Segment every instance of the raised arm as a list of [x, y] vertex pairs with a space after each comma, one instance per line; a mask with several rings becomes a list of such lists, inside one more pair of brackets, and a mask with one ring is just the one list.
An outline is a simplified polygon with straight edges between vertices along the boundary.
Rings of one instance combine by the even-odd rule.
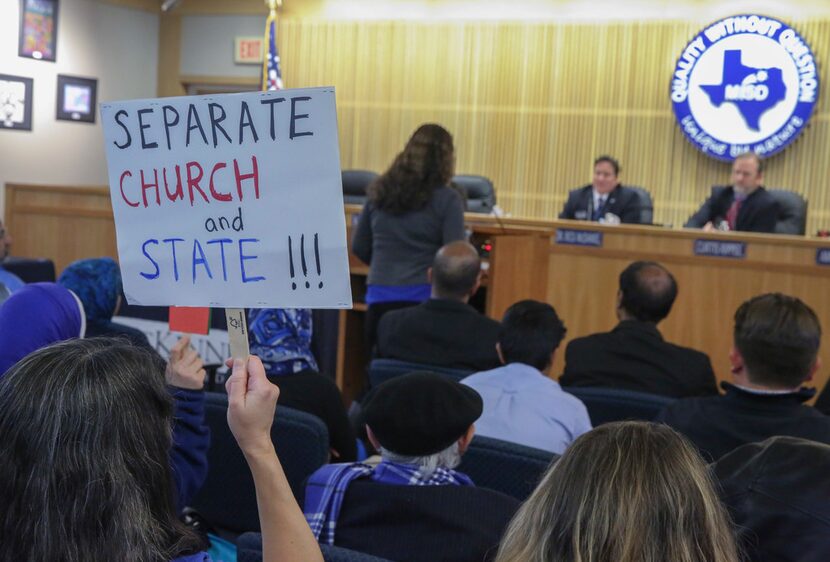
[[249, 465], [255, 485], [262, 534], [264, 562], [323, 562], [320, 549], [292, 492], [275, 451], [270, 433], [280, 389], [267, 380], [263, 365], [258, 357], [252, 355], [246, 363], [238, 359], [234, 360], [232, 375], [226, 383], [229, 404], [228, 423]]

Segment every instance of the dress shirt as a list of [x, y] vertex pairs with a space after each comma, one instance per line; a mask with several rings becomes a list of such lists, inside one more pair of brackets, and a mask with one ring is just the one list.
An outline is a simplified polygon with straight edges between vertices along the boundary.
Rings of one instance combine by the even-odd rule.
[[512, 363], [495, 369], [474, 374], [462, 380], [462, 384], [468, 385], [480, 394], [484, 403], [482, 416], [475, 422], [476, 433], [485, 436], [562, 454], [572, 441], [582, 434], [591, 430], [591, 422], [586, 407], [578, 398], [563, 391], [559, 384], [531, 366], [520, 363]]

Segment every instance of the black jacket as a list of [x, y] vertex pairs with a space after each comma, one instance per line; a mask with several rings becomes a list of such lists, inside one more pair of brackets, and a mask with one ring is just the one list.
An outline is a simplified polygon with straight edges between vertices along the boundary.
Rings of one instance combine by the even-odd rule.
[[652, 323], [633, 320], [621, 321], [611, 332], [595, 334], [572, 340], [566, 348], [564, 373], [559, 382], [564, 386], [601, 387], [622, 389], [678, 398], [694, 396], [708, 396], [717, 394], [716, 379], [708, 356], [701, 352], [664, 341], [656, 326]]
[[501, 365], [495, 347], [500, 327], [500, 323], [481, 314], [472, 307], [461, 302], [447, 299], [431, 299], [419, 305], [386, 313], [379, 322], [377, 344], [377, 356], [381, 357], [451, 368], [479, 371], [495, 368]]
[[727, 453], [744, 444], [761, 441], [773, 436], [787, 436], [804, 438], [830, 445], [830, 418], [813, 408], [802, 403], [814, 396], [815, 390], [803, 388], [800, 392], [772, 395], [764, 395], [749, 392], [728, 383], [721, 383], [727, 393], [723, 396], [700, 398], [688, 398], [676, 401], [663, 409], [656, 421], [665, 423], [683, 434], [696, 445], [706, 460], [717, 460]]
[[827, 562], [830, 558], [830, 446], [792, 437], [774, 437], [763, 442], [745, 445], [724, 456], [712, 466], [714, 474], [720, 482], [721, 499], [728, 508], [735, 524], [738, 538], [747, 562]]
[[[780, 207], [778, 203], [763, 187], [759, 187], [749, 195], [740, 207], [736, 220], [736, 231], [773, 233], [780, 213]], [[732, 186], [719, 186], [713, 188], [711, 196], [707, 199], [701, 207], [687, 222], [684, 226], [688, 228], [701, 228], [708, 222], [716, 223], [725, 220], [728, 211], [734, 200], [734, 190]]]
[[[611, 213], [619, 217], [622, 223], [631, 223], [636, 224], [640, 223], [642, 207], [639, 195], [633, 190], [619, 184], [609, 194], [603, 209], [603, 214]], [[593, 206], [593, 195], [592, 184], [570, 191], [567, 201], [558, 218], [562, 219], [592, 220]]]
[[335, 545], [400, 562], [440, 561], [445, 562], [480, 562], [494, 557], [503, 532], [520, 503], [517, 499], [488, 489], [466, 486], [400, 486], [357, 480], [350, 484], [345, 493], [335, 532]]

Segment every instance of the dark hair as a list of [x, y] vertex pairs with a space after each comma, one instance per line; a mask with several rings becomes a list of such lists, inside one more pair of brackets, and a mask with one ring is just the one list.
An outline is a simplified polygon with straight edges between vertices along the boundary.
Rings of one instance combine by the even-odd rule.
[[367, 190], [369, 200], [379, 209], [394, 214], [399, 214], [423, 208], [430, 199], [433, 191], [439, 187], [448, 185], [454, 173], [454, 151], [452, 135], [438, 124], [423, 124], [415, 131], [403, 150], [395, 159], [389, 169], [370, 184]]
[[432, 284], [435, 292], [439, 297], [460, 299], [468, 295], [476, 283], [481, 269], [481, 262], [478, 253], [472, 245], [463, 241], [458, 241], [446, 245], [437, 252], [432, 267]]
[[740, 154], [736, 156], [734, 160], [743, 159], [753, 159], [757, 164], [757, 171], [760, 175], [764, 170], [764, 162], [762, 158], [756, 152], [751, 151]]
[[566, 327], [551, 305], [533, 300], [524, 300], [513, 304], [504, 314], [498, 339], [505, 363], [520, 362], [542, 370], [549, 366], [551, 354], [556, 350], [566, 334]]
[[670, 272], [658, 263], [649, 261], [638, 261], [632, 263], [621, 272], [619, 279], [619, 289], [621, 293], [621, 299], [620, 306], [637, 320], [658, 323], [668, 315], [677, 296], [678, 290], [676, 280]]
[[9, 370], [0, 383], [0, 506], [0, 560], [89, 562], [109, 560], [144, 562], [163, 562], [202, 550], [201, 539], [176, 519], [170, 466], [171, 430], [173, 403], [164, 383], [163, 366], [152, 352], [114, 339], [95, 338], [58, 343], [28, 355]]
[[797, 298], [777, 293], [771, 293], [754, 297], [741, 305], [735, 313], [734, 342], [743, 359], [748, 376], [753, 383], [775, 387], [792, 388], [799, 386], [809, 375], [817, 357], [821, 338], [821, 326], [818, 318], [811, 308]]
[[618, 176], [621, 170], [619, 163], [616, 159], [608, 155], [602, 155], [595, 159], [594, 163], [594, 167], [600, 163], [605, 162], [611, 165], [614, 171], [614, 175]]

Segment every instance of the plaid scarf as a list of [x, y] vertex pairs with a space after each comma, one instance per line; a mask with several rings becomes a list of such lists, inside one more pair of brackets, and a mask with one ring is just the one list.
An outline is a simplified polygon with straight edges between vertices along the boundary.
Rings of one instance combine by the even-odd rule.
[[304, 513], [314, 535], [321, 544], [334, 545], [335, 528], [345, 493], [350, 483], [354, 480], [367, 477], [372, 481], [385, 484], [422, 486], [451, 485], [474, 486], [472, 480], [464, 474], [453, 470], [439, 467], [427, 477], [421, 474], [418, 466], [391, 462], [384, 460], [374, 468], [362, 463], [331, 464], [322, 467], [310, 476], [306, 489]]

